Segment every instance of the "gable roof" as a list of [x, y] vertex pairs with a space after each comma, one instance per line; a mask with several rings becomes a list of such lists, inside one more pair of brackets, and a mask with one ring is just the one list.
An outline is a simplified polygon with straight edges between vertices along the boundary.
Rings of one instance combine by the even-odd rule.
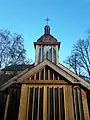
[[55, 65], [57, 64], [52, 63], [50, 60], [46, 59], [45, 60], [36, 66], [35, 66], [30, 70], [26, 70], [25, 72], [25, 70], [18, 75], [12, 78], [8, 81], [1, 85], [0, 88], [1, 91], [5, 89], [9, 86], [15, 83], [19, 83], [24, 81], [23, 80], [27, 79], [29, 76], [36, 72], [43, 67], [47, 65], [51, 68], [55, 70], [56, 72], [60, 74], [64, 77], [69, 81], [74, 84], [75, 83], [77, 82], [78, 83], [86, 88], [90, 90], [90, 84], [83, 79], [78, 76], [74, 73], [65, 67], [61, 64]]

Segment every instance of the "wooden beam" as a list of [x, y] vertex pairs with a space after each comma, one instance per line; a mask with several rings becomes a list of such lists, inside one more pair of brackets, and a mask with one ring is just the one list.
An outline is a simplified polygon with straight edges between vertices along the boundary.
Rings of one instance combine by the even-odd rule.
[[41, 78], [41, 71], [39, 71], [39, 81]]
[[48, 80], [50, 80], [50, 69], [48, 69]]
[[84, 115], [84, 120], [90, 120], [89, 113], [88, 105], [87, 100], [87, 96], [85, 91], [83, 90], [81, 90], [82, 98], [83, 107]]
[[33, 98], [32, 109], [32, 120], [33, 120], [33, 119], [34, 115], [33, 117], [34, 111], [34, 106], [35, 94], [35, 88], [32, 89], [34, 89], [33, 92]]
[[80, 88], [77, 87], [76, 89], [77, 89], [78, 103], [79, 111], [80, 120], [83, 120], [83, 114], [82, 105], [82, 101], [81, 103], [82, 99], [81, 101], [81, 95]]
[[39, 120], [39, 110], [40, 98], [40, 88], [39, 86], [38, 93], [38, 107], [37, 116], [37, 120]]
[[36, 72], [34, 75], [34, 80], [36, 80]]
[[74, 117], [74, 112], [73, 103], [72, 90], [72, 86], [65, 86], [64, 89], [64, 100], [65, 114], [65, 120], [75, 120]]
[[69, 84], [64, 80], [26, 80], [23, 82], [21, 83], [28, 84], [61, 84], [59, 85], [64, 84]]
[[76, 96], [76, 89], [74, 87], [73, 92], [74, 102], [75, 114], [76, 120], [78, 120], [78, 114], [77, 111], [78, 113], [77, 109]]
[[19, 109], [19, 113], [18, 120], [26, 120], [26, 116], [27, 104], [27, 100], [28, 96], [27, 98], [28, 94], [28, 89], [26, 85], [24, 84], [23, 83], [21, 90], [20, 103]]
[[8, 94], [7, 97], [5, 110], [4, 116], [4, 120], [6, 120], [7, 117], [8, 107], [10, 99], [10, 94]]
[[61, 120], [61, 115], [60, 112], [61, 114], [60, 105], [60, 88], [58, 86], [58, 95], [59, 107], [59, 120]]
[[43, 78], [45, 81], [45, 68], [44, 66], [44, 71]]
[[54, 120], [55, 120], [55, 88], [51, 88], [53, 89], [53, 100], [54, 112]]
[[44, 87], [44, 90], [43, 99], [44, 97], [43, 102], [43, 120], [47, 120], [47, 87]]
[[28, 111], [29, 113], [28, 109], [29, 111], [29, 107], [30, 95], [30, 88], [28, 89], [28, 93], [27, 106], [27, 112], [26, 110], [27, 114], [26, 112], [27, 116], [26, 114], [26, 120], [28, 120]]

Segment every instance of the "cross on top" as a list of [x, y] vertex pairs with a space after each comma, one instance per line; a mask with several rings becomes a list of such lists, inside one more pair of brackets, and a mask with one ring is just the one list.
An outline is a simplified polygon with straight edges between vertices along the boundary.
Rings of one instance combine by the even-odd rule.
[[47, 25], [49, 24], [47, 23], [51, 20], [48, 18], [45, 19]]

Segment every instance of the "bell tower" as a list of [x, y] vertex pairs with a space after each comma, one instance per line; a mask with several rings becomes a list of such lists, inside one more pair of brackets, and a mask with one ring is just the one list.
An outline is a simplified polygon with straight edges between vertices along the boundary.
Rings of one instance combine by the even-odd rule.
[[50, 26], [47, 24], [44, 28], [44, 35], [41, 36], [37, 41], [38, 42], [34, 42], [35, 50], [35, 65], [36, 65], [43, 61], [44, 59], [48, 59], [53, 62], [53, 63], [58, 64], [59, 60], [59, 54], [58, 54], [60, 46], [60, 42], [58, 42], [56, 38], [53, 37], [50, 33]]

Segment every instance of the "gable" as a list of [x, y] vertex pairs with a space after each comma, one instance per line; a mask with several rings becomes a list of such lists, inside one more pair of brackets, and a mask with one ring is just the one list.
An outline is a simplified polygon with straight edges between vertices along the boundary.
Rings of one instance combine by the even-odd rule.
[[82, 85], [88, 89], [90, 89], [90, 84], [86, 82], [86, 81], [79, 77], [69, 70], [62, 65], [61, 64], [57, 65], [46, 59], [47, 60], [45, 60], [36, 66], [35, 66], [30, 70], [26, 72], [23, 74], [16, 76], [1, 86], [0, 85], [0, 90], [2, 90], [11, 85], [11, 84], [18, 83], [24, 83], [29, 80], [34, 80], [32, 81], [37, 80], [63, 80], [63, 82], [68, 83], [77, 84], [77, 83]]
[[54, 83], [58, 84], [56, 83], [61, 84], [67, 84], [70, 82], [65, 79], [67, 78], [65, 78], [53, 69], [51, 68], [47, 65], [45, 65], [45, 66], [35, 72], [27, 77], [27, 78], [20, 82], [27, 83], [35, 83], [33, 84], [38, 83], [43, 83], [47, 84], [45, 83], [49, 84], [51, 83], [54, 84], [52, 83], [56, 84]]

